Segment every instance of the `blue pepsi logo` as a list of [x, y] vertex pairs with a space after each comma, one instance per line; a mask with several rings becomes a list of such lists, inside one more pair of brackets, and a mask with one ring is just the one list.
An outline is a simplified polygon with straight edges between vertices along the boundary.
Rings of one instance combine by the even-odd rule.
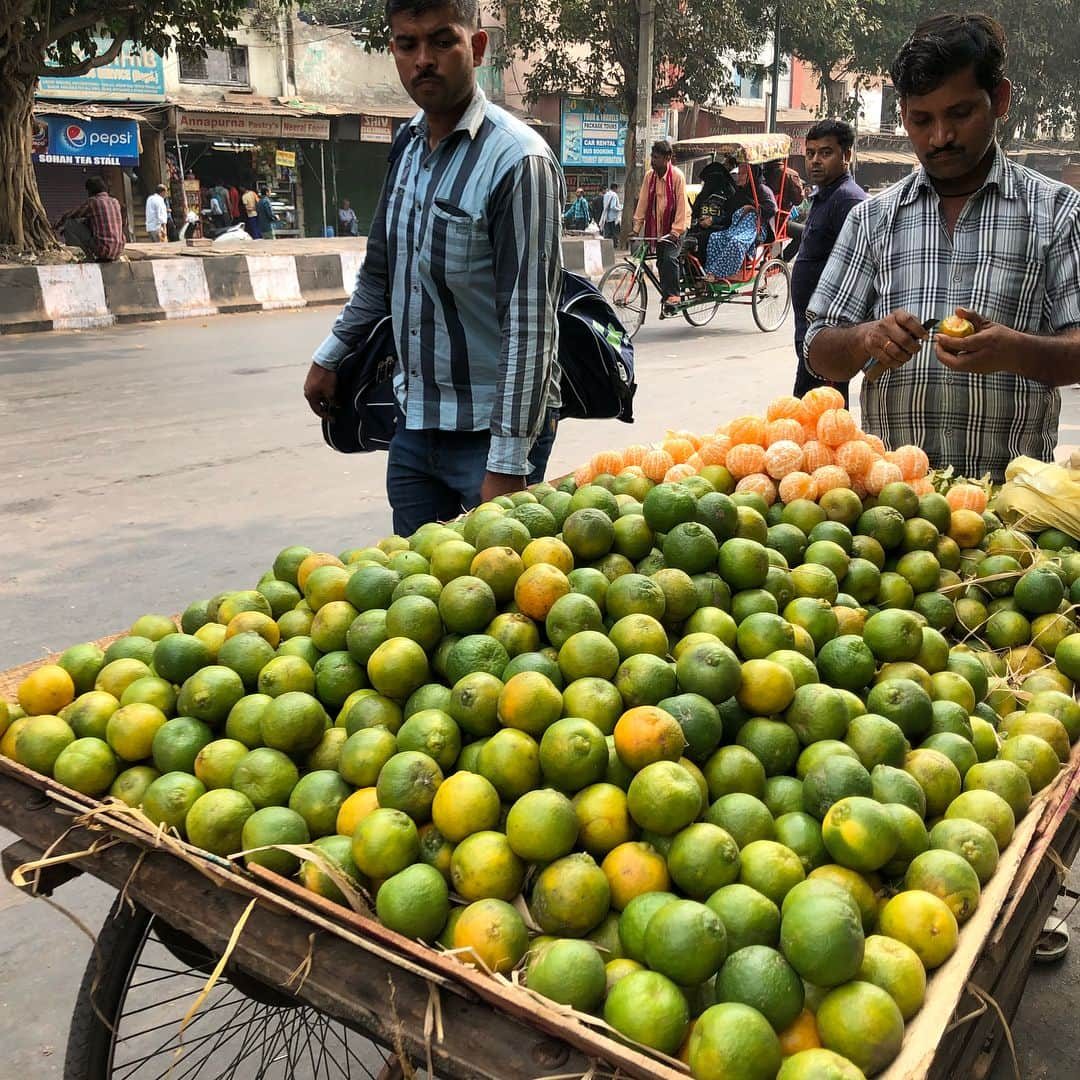
[[70, 145], [74, 148], [79, 149], [85, 147], [87, 143], [87, 136], [85, 130], [80, 126], [76, 124], [69, 124], [65, 131], [65, 136]]

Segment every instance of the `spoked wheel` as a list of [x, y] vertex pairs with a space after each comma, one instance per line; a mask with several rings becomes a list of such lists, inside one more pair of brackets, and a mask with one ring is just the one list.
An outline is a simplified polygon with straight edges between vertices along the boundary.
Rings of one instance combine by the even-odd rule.
[[644, 321], [647, 304], [647, 294], [644, 281], [638, 274], [637, 267], [630, 263], [620, 263], [607, 270], [599, 282], [599, 289], [615, 309], [629, 337], [633, 338]]
[[280, 1080], [399, 1079], [403, 1074], [395, 1056], [365, 1037], [288, 994], [227, 968], [181, 1034], [181, 1021], [202, 992], [217, 960], [199, 943], [163, 923], [146, 909], [117, 902], [98, 938], [98, 947], [88, 964], [75, 1005], [65, 1060], [64, 1080]]
[[703, 300], [690, 307], [683, 307], [682, 314], [689, 324], [696, 327], [703, 327], [712, 321], [721, 305], [721, 301], [713, 300]]
[[758, 328], [764, 332], [776, 331], [784, 322], [791, 307], [791, 278], [789, 266], [781, 259], [772, 257], [760, 267], [753, 282], [752, 303], [753, 316]]

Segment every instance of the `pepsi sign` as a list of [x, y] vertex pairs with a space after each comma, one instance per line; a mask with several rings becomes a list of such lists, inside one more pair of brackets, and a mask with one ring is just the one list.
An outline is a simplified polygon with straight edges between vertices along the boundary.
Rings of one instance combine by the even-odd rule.
[[87, 120], [76, 120], [69, 117], [48, 115], [37, 119], [33, 148], [33, 160], [44, 164], [105, 165], [137, 165], [139, 161], [139, 147], [138, 126], [135, 121], [106, 118]]

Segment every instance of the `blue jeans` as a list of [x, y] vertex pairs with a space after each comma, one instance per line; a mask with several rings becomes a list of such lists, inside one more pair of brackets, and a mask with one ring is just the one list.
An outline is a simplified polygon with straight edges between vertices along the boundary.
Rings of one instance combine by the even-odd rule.
[[[408, 537], [426, 522], [449, 520], [480, 504], [480, 490], [486, 472], [490, 435], [488, 431], [467, 432], [406, 429], [403, 415], [399, 413], [397, 427], [389, 448], [387, 471], [387, 493], [393, 512], [393, 527], [396, 534]], [[542, 430], [529, 454], [530, 472], [527, 483], [538, 483], [543, 479], [555, 438], [558, 419], [557, 410], [548, 409]]]

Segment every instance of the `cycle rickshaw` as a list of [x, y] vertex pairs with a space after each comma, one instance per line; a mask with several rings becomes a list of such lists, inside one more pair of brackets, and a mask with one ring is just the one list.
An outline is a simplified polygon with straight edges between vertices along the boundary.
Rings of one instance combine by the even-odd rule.
[[[729, 303], [750, 304], [756, 325], [764, 332], [773, 332], [784, 323], [791, 305], [791, 270], [780, 255], [787, 240], [788, 212], [778, 211], [771, 237], [753, 248], [736, 274], [718, 281], [708, 280], [703, 267], [704, 251], [696, 251], [690, 237], [680, 259], [680, 301], [666, 312], [661, 304], [661, 320], [681, 314], [692, 326], [707, 326], [721, 305]], [[629, 255], [606, 272], [600, 282], [601, 290], [617, 311], [632, 338], [646, 318], [648, 299], [647, 278], [660, 293], [659, 277], [649, 264], [657, 237], [633, 241]], [[784, 133], [721, 135], [674, 142], [676, 161], [691, 161], [703, 158], [732, 159], [739, 164], [758, 165], [787, 160], [792, 139]], [[756, 184], [752, 176], [750, 183], [755, 205], [759, 205]], [[783, 180], [776, 195], [778, 205], [782, 204]]]

